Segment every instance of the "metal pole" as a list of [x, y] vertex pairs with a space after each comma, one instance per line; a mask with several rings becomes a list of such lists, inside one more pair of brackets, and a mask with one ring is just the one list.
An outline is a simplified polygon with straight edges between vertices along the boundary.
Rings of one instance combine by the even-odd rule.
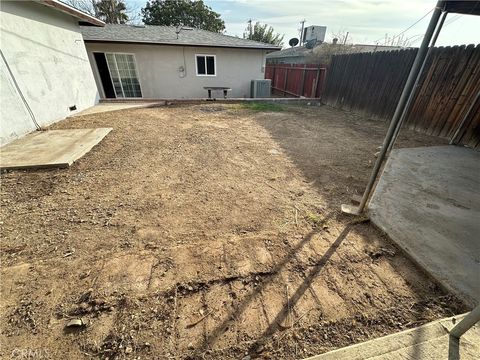
[[403, 111], [400, 119], [397, 126], [392, 140], [390, 143], [387, 151], [390, 152], [394, 145], [398, 137], [401, 128], [414, 99], [419, 85], [420, 79], [423, 73], [427, 60], [431, 54], [432, 51], [441, 30], [444, 22], [448, 13], [444, 12], [442, 17], [437, 27], [434, 35], [429, 47], [427, 54], [420, 70], [416, 78], [415, 83], [409, 97], [406, 105]]
[[478, 91], [476, 96], [471, 104], [469, 108], [456, 130], [449, 143], [450, 145], [457, 144], [457, 138], [459, 135], [466, 121], [477, 101], [480, 97], [480, 91]]
[[431, 42], [431, 44], [430, 46], [434, 47], [437, 40], [442, 28], [447, 16], [448, 12], [445, 11], [443, 14], [443, 15], [438, 26], [434, 36]]
[[425, 59], [428, 50], [428, 46], [431, 40], [441, 14], [443, 1], [438, 1], [433, 13], [429, 24], [421, 45], [418, 51], [405, 85], [399, 100], [394, 114], [391, 121], [379, 155], [375, 163], [373, 170], [359, 206], [356, 210], [348, 205], [342, 204], [342, 211], [347, 213], [359, 215], [363, 211], [374, 185], [393, 136], [397, 125], [408, 99], [419, 71]]
[[474, 309], [461, 320], [458, 324], [454, 326], [450, 332], [450, 335], [458, 339], [467, 331], [472, 327], [478, 322], [480, 321], [480, 305], [477, 305]]
[[306, 20], [305, 19], [301, 21], [302, 26], [301, 27], [300, 42], [300, 46], [302, 46], [304, 41], [304, 25]]

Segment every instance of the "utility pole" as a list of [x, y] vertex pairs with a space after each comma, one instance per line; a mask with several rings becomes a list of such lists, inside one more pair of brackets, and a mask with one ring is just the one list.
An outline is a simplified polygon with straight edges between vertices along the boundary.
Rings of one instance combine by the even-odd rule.
[[349, 34], [349, 32], [347, 32], [344, 39], [343, 45], [345, 45]]
[[301, 23], [301, 27], [300, 42], [300, 46], [302, 46], [304, 41], [304, 25], [306, 21], [304, 18], [300, 23]]

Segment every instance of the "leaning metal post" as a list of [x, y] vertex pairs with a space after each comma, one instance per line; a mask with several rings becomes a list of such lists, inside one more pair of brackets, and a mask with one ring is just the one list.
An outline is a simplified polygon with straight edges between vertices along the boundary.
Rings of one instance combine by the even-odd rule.
[[467, 331], [472, 327], [478, 322], [480, 321], [480, 305], [478, 305], [469, 313], [457, 324], [451, 329], [450, 334], [452, 336], [458, 339]]
[[442, 17], [436, 29], [432, 40], [430, 44], [426, 55], [422, 65], [417, 75], [415, 82], [411, 91], [407, 102], [403, 110], [400, 118], [397, 125], [391, 142], [387, 150], [387, 154], [391, 151], [397, 139], [402, 126], [406, 118], [407, 114], [416, 95], [417, 90], [420, 82], [420, 79], [423, 73], [427, 60], [431, 54], [435, 45], [437, 39], [440, 33], [447, 16], [448, 12], [444, 12]]
[[390, 124], [380, 152], [376, 161], [370, 178], [358, 208], [354, 208], [353, 206], [342, 204], [342, 212], [357, 215], [362, 213], [372, 190], [391, 141], [397, 125], [412, 89], [419, 71], [425, 59], [428, 50], [428, 46], [431, 40], [441, 14], [442, 10], [443, 1], [438, 1], [433, 13], [429, 24], [421, 45], [418, 51], [398, 103]]

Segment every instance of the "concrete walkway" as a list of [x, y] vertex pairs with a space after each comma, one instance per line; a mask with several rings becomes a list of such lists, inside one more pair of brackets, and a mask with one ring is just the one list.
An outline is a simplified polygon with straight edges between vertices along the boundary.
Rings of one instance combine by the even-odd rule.
[[69, 117], [74, 117], [93, 114], [120, 110], [149, 107], [160, 105], [164, 105], [165, 102], [152, 101], [146, 102], [140, 102], [120, 102], [104, 103], [100, 103], [94, 106], [75, 114], [74, 114]]
[[84, 129], [52, 130], [33, 132], [0, 148], [0, 169], [12, 169], [45, 168], [63, 168], [68, 167], [75, 161], [86, 154], [110, 132], [113, 128], [98, 128], [94, 129]]
[[443, 285], [469, 305], [473, 307], [480, 302], [480, 152], [458, 146], [438, 146], [429, 147], [393, 150], [386, 164], [383, 175], [378, 184], [369, 205], [369, 214], [372, 221], [389, 235], [394, 242], [404, 250], [423, 268]]
[[311, 357], [305, 360], [364, 360], [368, 359], [383, 360], [461, 360], [475, 360], [479, 358], [480, 350], [480, 328], [479, 323], [464, 334], [460, 339], [460, 343], [449, 335], [449, 332], [457, 322], [461, 320], [465, 315], [461, 315], [432, 322], [422, 326], [362, 343], [332, 351], [324, 354]]

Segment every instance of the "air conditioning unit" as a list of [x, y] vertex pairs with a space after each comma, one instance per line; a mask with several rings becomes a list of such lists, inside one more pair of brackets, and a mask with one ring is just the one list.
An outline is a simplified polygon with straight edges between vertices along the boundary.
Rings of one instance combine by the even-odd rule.
[[252, 80], [251, 83], [251, 97], [254, 98], [267, 98], [271, 96], [271, 80], [269, 79], [261, 79], [259, 80]]

